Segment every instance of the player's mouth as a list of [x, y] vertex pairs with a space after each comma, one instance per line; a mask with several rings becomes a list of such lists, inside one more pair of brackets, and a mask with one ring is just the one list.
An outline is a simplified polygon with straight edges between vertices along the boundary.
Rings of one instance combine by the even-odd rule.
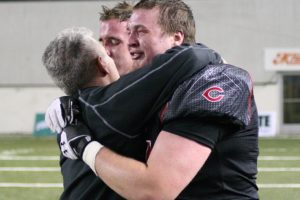
[[130, 52], [131, 58], [134, 60], [140, 60], [144, 58], [145, 56], [143, 52]]

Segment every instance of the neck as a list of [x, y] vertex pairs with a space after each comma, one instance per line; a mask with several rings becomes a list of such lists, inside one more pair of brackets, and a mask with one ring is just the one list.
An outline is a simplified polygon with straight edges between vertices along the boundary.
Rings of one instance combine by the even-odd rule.
[[88, 87], [101, 86], [103, 87], [110, 84], [111, 83], [117, 80], [118, 79], [108, 76], [104, 76], [106, 77], [97, 78], [91, 81], [83, 87], [85, 88]]

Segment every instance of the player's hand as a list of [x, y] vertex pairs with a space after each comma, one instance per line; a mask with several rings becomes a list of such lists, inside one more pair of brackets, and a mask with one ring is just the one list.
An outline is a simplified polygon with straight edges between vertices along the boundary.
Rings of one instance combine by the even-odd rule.
[[78, 101], [74, 98], [69, 96], [63, 96], [54, 100], [50, 105], [47, 110], [45, 115], [45, 119], [46, 123], [50, 129], [54, 132], [61, 133], [62, 129], [68, 125], [73, 123], [79, 115], [80, 113], [79, 105]]
[[76, 159], [82, 159], [82, 156], [86, 146], [92, 141], [91, 137], [91, 133], [87, 126], [85, 126], [82, 122], [78, 121], [78, 122], [68, 125], [64, 128], [60, 135], [60, 149], [63, 155], [68, 158], [75, 160]]

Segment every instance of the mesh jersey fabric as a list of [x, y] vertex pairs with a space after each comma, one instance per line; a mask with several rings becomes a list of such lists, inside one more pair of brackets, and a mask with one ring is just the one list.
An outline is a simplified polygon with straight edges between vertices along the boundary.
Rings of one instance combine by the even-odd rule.
[[[240, 68], [226, 64], [209, 65], [179, 86], [168, 103], [161, 117], [162, 121], [160, 125], [162, 130], [188, 138], [208, 147], [212, 150], [211, 154], [205, 164], [192, 181], [184, 190], [177, 199], [212, 199], [216, 200], [235, 199], [243, 200], [250, 199], [258, 199], [256, 180], [257, 170], [258, 144], [258, 132], [257, 111], [254, 99], [252, 82], [248, 72]], [[155, 142], [155, 133], [149, 136], [153, 143]]]

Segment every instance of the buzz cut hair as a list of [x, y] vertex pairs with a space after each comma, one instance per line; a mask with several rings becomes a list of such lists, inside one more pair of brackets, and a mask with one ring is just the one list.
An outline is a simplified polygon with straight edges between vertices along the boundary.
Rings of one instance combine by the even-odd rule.
[[106, 21], [112, 19], [117, 19], [121, 21], [127, 21], [131, 16], [133, 8], [133, 3], [131, 3], [127, 1], [123, 1], [119, 3], [115, 6], [116, 7], [110, 8], [106, 6], [102, 6], [102, 12], [98, 13], [100, 14], [100, 21]]

